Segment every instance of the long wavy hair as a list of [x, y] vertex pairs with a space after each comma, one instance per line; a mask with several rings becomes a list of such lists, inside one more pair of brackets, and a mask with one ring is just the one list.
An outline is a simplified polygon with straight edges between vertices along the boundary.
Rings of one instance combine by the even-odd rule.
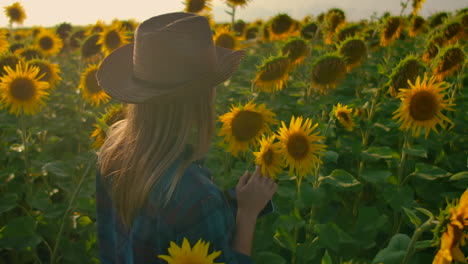
[[112, 125], [108, 133], [105, 141], [98, 154], [98, 167], [103, 178], [109, 180], [111, 197], [114, 202], [117, 213], [125, 227], [130, 227], [138, 211], [143, 205], [153, 187], [161, 183], [161, 178], [169, 168], [181, 155], [189, 143], [192, 147], [191, 155], [183, 160], [162, 197], [161, 206], [167, 205], [171, 198], [178, 183], [186, 168], [194, 161], [202, 158], [208, 150], [213, 136], [215, 127], [214, 108], [215, 89], [207, 89], [206, 92], [202, 92], [188, 100], [186, 98], [170, 100], [169, 102], [150, 104], [130, 104], [127, 109], [126, 118]]

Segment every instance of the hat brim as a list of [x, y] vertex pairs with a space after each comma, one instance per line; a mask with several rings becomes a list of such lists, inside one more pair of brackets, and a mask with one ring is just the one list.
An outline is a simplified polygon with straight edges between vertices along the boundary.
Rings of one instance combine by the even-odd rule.
[[200, 89], [207, 89], [213, 87], [229, 78], [238, 68], [241, 61], [245, 54], [245, 50], [233, 50], [215, 46], [217, 57], [217, 66], [215, 72], [206, 74], [195, 80], [180, 84], [170, 86], [166, 85], [150, 84], [137, 80], [133, 76], [133, 43], [121, 47], [115, 50], [103, 60], [96, 74], [96, 76], [99, 86], [111, 97], [123, 102], [135, 104], [156, 101], [154, 100], [186, 95], [187, 96], [191, 93], [200, 93]]

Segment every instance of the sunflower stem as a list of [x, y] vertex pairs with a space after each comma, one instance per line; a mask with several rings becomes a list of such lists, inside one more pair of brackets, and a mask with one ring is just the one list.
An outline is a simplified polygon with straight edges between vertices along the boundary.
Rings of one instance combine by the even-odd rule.
[[406, 0], [406, 2], [402, 1], [400, 1], [400, 4], [402, 8], [399, 16], [401, 17], [406, 9], [408, 5], [410, 0]]
[[404, 175], [406, 170], [405, 170], [407, 155], [405, 149], [405, 148], [409, 148], [410, 143], [409, 136], [409, 132], [405, 132], [404, 135], [404, 139], [403, 144], [401, 150], [401, 157], [399, 166], [398, 177], [398, 185], [401, 186], [402, 186], [405, 181], [405, 179]]
[[414, 254], [415, 250], [414, 246], [419, 239], [423, 233], [423, 232], [434, 225], [433, 217], [429, 219], [423, 224], [417, 228], [413, 234], [412, 238], [409, 245], [408, 246], [406, 253], [401, 263], [401, 264], [405, 264], [408, 263], [412, 255]]
[[24, 113], [23, 109], [21, 109], [20, 114], [21, 138], [23, 146], [23, 157], [25, 169], [26, 177], [26, 183], [28, 187], [28, 196], [32, 195], [32, 184], [28, 184], [30, 172], [30, 166], [28, 154], [29, 149], [28, 147], [28, 143], [27, 130], [26, 130]]

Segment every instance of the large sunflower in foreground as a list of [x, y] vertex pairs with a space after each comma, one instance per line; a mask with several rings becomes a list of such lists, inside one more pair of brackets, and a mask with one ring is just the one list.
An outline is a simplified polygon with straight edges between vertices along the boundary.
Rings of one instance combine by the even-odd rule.
[[275, 114], [269, 109], [267, 109], [265, 104], [257, 105], [251, 101], [243, 106], [232, 106], [230, 112], [224, 114], [219, 117], [219, 120], [223, 123], [218, 136], [224, 136], [224, 142], [228, 142], [228, 150], [236, 157], [239, 151], [244, 152], [248, 150], [250, 145], [257, 146], [257, 140], [265, 133], [271, 134], [271, 130], [270, 126], [279, 123], [275, 118]]
[[252, 152], [255, 156], [255, 163], [261, 166], [261, 172], [263, 176], [267, 173], [270, 178], [275, 179], [278, 174], [282, 172], [281, 163], [282, 162], [281, 158], [281, 154], [280, 152], [281, 146], [279, 142], [274, 142], [276, 137], [274, 135], [269, 137], [263, 137], [260, 141], [260, 150], [257, 152]]
[[42, 81], [46, 81], [50, 84], [50, 88], [53, 88], [62, 80], [59, 74], [60, 74], [60, 70], [59, 65], [46, 60], [40, 59], [35, 59], [28, 62], [31, 65], [35, 66], [39, 68], [39, 76], [43, 76], [39, 79]]
[[261, 65], [257, 67], [257, 73], [255, 78], [253, 82], [255, 86], [258, 90], [263, 91], [268, 93], [272, 93], [282, 89], [289, 77], [289, 72], [292, 66], [288, 57], [289, 56], [281, 56], [271, 57], [265, 60]]
[[15, 23], [22, 24], [26, 18], [26, 14], [24, 9], [22, 5], [18, 2], [16, 2], [9, 6], [6, 6], [4, 9], [6, 15], [9, 19], [9, 23]]
[[443, 81], [445, 78], [450, 76], [460, 69], [465, 62], [466, 57], [464, 51], [457, 45], [455, 46], [450, 46], [440, 51], [435, 60], [435, 65], [433, 73], [436, 77], [438, 81]]
[[99, 33], [99, 40], [95, 43], [100, 46], [102, 51], [106, 56], [116, 49], [128, 43], [128, 40], [125, 34], [125, 29], [120, 27], [120, 24], [119, 26], [111, 27], [106, 27], [103, 31]]
[[81, 76], [80, 84], [78, 88], [80, 89], [84, 98], [93, 105], [99, 106], [101, 102], [106, 103], [109, 99], [109, 97], [99, 85], [95, 76], [98, 69], [100, 65], [89, 65], [85, 72]]
[[18, 63], [15, 68], [15, 70], [8, 66], [5, 67], [6, 74], [0, 78], [0, 102], [7, 107], [10, 107], [9, 112], [18, 116], [21, 111], [28, 115], [34, 115], [44, 103], [43, 99], [48, 95], [47, 89], [49, 88], [49, 83], [39, 80], [39, 68], [28, 64]]
[[282, 122], [282, 126], [278, 132], [277, 136], [280, 141], [283, 160], [284, 164], [289, 167], [289, 173], [297, 175], [299, 177], [303, 177], [309, 173], [312, 172], [316, 165], [322, 163], [319, 157], [325, 151], [326, 145], [320, 144], [319, 141], [325, 138], [322, 136], [318, 136], [319, 132], [314, 132], [319, 123], [313, 124], [311, 119], [307, 118], [303, 121], [302, 117], [295, 118], [293, 115], [288, 128], [284, 122]]
[[339, 103], [333, 108], [333, 112], [336, 118], [343, 127], [348, 131], [352, 131], [355, 125], [352, 115], [353, 115], [353, 109], [348, 107], [347, 105], [343, 105]]
[[418, 76], [414, 84], [409, 82], [410, 88], [406, 89], [400, 89], [399, 93], [397, 97], [401, 99], [401, 105], [394, 113], [393, 119], [398, 119], [397, 121], [401, 123], [400, 130], [411, 130], [413, 137], [418, 137], [423, 127], [424, 129], [426, 139], [427, 138], [431, 129], [437, 133], [436, 125], [438, 124], [444, 129], [446, 126], [445, 122], [452, 123], [451, 120], [442, 113], [443, 110], [455, 110], [451, 108], [452, 104], [446, 99], [444, 99], [445, 94], [444, 91], [450, 86], [444, 82], [436, 82], [435, 75], [429, 79], [426, 74], [423, 80]]
[[50, 56], [55, 55], [60, 52], [63, 46], [63, 44], [62, 40], [56, 33], [46, 30], [42, 30], [37, 36], [35, 40], [35, 45], [43, 54], [48, 55]]
[[175, 243], [171, 241], [170, 246], [168, 250], [169, 255], [158, 255], [158, 257], [164, 260], [169, 264], [189, 264], [193, 263], [208, 264], [225, 264], [223, 263], [214, 263], [215, 259], [221, 255], [221, 251], [216, 251], [208, 254], [210, 243], [204, 241], [200, 239], [193, 247], [191, 247], [189, 241], [184, 237], [181, 248]]

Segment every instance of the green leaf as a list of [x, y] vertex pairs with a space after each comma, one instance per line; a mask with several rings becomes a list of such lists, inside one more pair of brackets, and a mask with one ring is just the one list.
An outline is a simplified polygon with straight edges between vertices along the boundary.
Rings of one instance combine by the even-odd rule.
[[449, 180], [452, 181], [468, 180], [468, 171], [463, 171], [452, 175]]
[[318, 224], [314, 227], [318, 235], [320, 243], [324, 245], [325, 247], [334, 251], [335, 252], [339, 252], [340, 244], [349, 244], [354, 242], [351, 236], [344, 231], [334, 223], [330, 223], [324, 224]]
[[34, 247], [41, 242], [41, 237], [36, 234], [35, 229], [35, 221], [33, 217], [28, 216], [24, 216], [15, 218], [9, 222], [5, 227], [0, 230], [0, 248], [4, 248], [23, 249], [29, 247]]
[[259, 252], [255, 257], [255, 262], [258, 263], [262, 263], [281, 264], [285, 264], [287, 263], [285, 259], [281, 256], [275, 253], [266, 251], [262, 251], [264, 252]]
[[331, 151], [327, 151], [324, 153], [323, 160], [326, 161], [331, 162], [337, 164], [337, 162], [339, 155], [337, 152]]
[[364, 169], [361, 174], [361, 177], [367, 181], [367, 182], [378, 183], [385, 183], [387, 180], [392, 174], [390, 171], [386, 170], [372, 170]]
[[414, 192], [412, 188], [408, 186], [404, 186], [400, 187], [393, 185], [387, 184], [389, 185], [385, 185], [382, 192], [385, 202], [387, 202], [394, 210], [399, 211], [404, 207], [410, 208], [413, 207], [413, 200]]
[[419, 178], [432, 181], [432, 180], [436, 180], [436, 179], [450, 176], [450, 173], [443, 169], [433, 165], [424, 163], [417, 163], [415, 167], [415, 171], [410, 175], [413, 175]]
[[411, 222], [415, 225], [416, 228], [420, 226], [422, 222], [420, 218], [411, 210], [405, 207], [403, 207], [403, 209], [406, 214], [409, 218]]
[[93, 221], [87, 216], [82, 216], [78, 218], [78, 224], [83, 227], [87, 226], [88, 225], [93, 223]]
[[425, 240], [421, 241], [417, 241], [414, 246], [416, 248], [414, 249], [420, 250], [428, 248], [433, 247], [434, 241], [430, 240]]
[[398, 155], [394, 150], [387, 146], [384, 146], [380, 147], [371, 147], [361, 153], [361, 157], [366, 160], [367, 160], [390, 159], [395, 157]]
[[409, 155], [413, 156], [424, 157], [422, 158], [427, 158], [427, 150], [423, 147], [419, 145], [415, 145], [408, 148], [403, 148], [403, 151]]
[[42, 168], [42, 169], [57, 176], [62, 177], [69, 177], [74, 174], [73, 173], [73, 169], [70, 165], [63, 161], [56, 161], [45, 164]]
[[328, 255], [328, 251], [326, 250], [324, 255], [323, 256], [321, 260], [321, 264], [333, 264], [332, 261], [332, 260], [329, 254]]
[[310, 207], [315, 204], [317, 204], [321, 202], [325, 196], [325, 193], [323, 189], [319, 188], [315, 188], [309, 184], [305, 183], [304, 182], [301, 186], [301, 197], [306, 206]]
[[375, 257], [372, 262], [374, 264], [380, 263], [391, 264], [400, 264], [400, 263], [406, 254], [406, 251], [411, 240], [407, 235], [403, 234], [395, 234], [391, 239], [388, 246], [380, 251], [378, 253]]
[[0, 213], [3, 213], [8, 211], [16, 207], [16, 202], [18, 198], [18, 195], [15, 193], [5, 193], [0, 200]]
[[346, 189], [349, 188], [360, 187], [361, 184], [349, 173], [344, 170], [338, 169], [334, 169], [330, 175], [322, 179], [322, 181], [326, 183], [335, 187]]

